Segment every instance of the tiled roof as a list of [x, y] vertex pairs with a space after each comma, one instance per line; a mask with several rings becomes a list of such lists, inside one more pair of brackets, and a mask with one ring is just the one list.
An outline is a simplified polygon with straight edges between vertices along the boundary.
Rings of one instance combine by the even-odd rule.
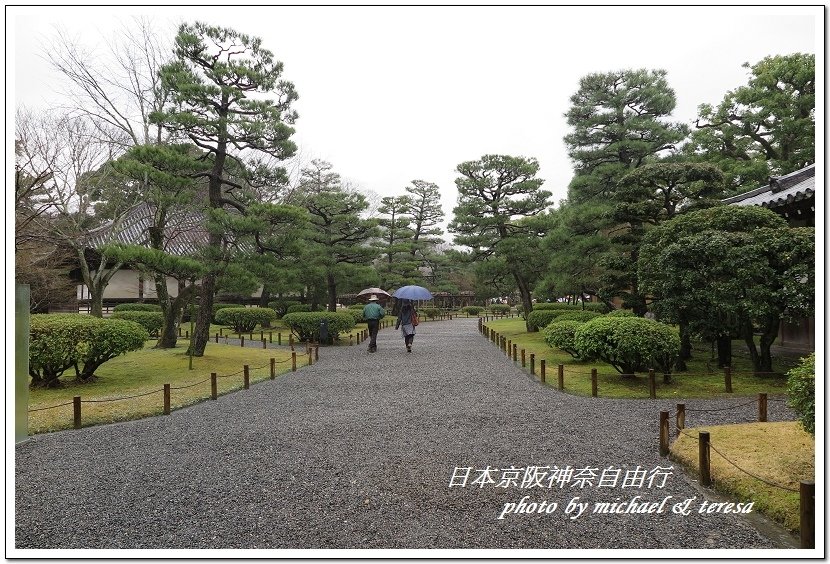
[[[111, 222], [89, 232], [88, 247], [95, 248], [108, 243], [136, 244], [149, 247], [149, 229], [153, 225], [154, 207], [147, 203], [143, 203], [136, 206], [126, 214], [123, 220], [118, 223]], [[185, 210], [179, 210], [172, 213], [167, 226], [164, 239], [165, 251], [171, 254], [180, 256], [195, 254], [208, 243], [208, 233], [205, 227], [205, 219], [203, 214], [197, 212]]]
[[723, 203], [743, 206], [756, 205], [772, 208], [815, 196], [815, 164], [809, 166], [784, 176], [770, 178], [769, 184], [743, 194], [724, 199]]

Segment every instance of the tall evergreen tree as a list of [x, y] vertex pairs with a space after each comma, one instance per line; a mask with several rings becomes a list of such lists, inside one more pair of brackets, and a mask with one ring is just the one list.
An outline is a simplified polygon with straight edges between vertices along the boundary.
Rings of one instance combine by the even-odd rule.
[[384, 216], [378, 220], [381, 234], [382, 258], [379, 267], [382, 288], [389, 288], [414, 283], [418, 279], [417, 263], [411, 252], [414, 246], [412, 224], [412, 217], [408, 215], [412, 203], [409, 196], [383, 197], [378, 212]]
[[[232, 209], [244, 213], [244, 207], [234, 190], [244, 191], [246, 183], [270, 182], [274, 179], [258, 177], [263, 173], [270, 174], [274, 169], [264, 169], [258, 159], [263, 157], [281, 160], [291, 156], [296, 148], [290, 138], [294, 131], [290, 126], [297, 117], [290, 105], [297, 99], [293, 84], [281, 79], [284, 64], [275, 60], [272, 53], [263, 47], [260, 39], [229, 29], [196, 23], [181, 25], [175, 42], [175, 60], [161, 69], [162, 86], [172, 94], [172, 102], [151, 116], [154, 121], [203, 150], [211, 167], [204, 175], [208, 181], [208, 204], [214, 221]], [[194, 355], [201, 356], [208, 341], [214, 295], [217, 289], [217, 278], [228, 258], [225, 248], [226, 238], [222, 230], [214, 227], [209, 230], [208, 248], [212, 253], [213, 267], [202, 277], [198, 313], [191, 348]]]
[[462, 175], [455, 180], [458, 191], [458, 204], [454, 210], [454, 218], [449, 227], [450, 231], [456, 233], [455, 243], [470, 247], [479, 259], [495, 258], [506, 263], [521, 298], [525, 313], [532, 310], [531, 286], [535, 283], [527, 255], [522, 252], [538, 242], [539, 234], [534, 223], [524, 220], [543, 213], [549, 205], [550, 192], [540, 189], [544, 180], [536, 178], [539, 166], [535, 159], [502, 155], [485, 155], [480, 160], [460, 163], [456, 170]]
[[790, 173], [815, 162], [815, 54], [796, 53], [782, 56], [770, 56], [751, 66], [747, 62], [743, 66], [751, 72], [747, 84], [730, 91], [716, 107], [709, 104], [701, 104], [692, 141], [685, 149], [687, 156], [717, 164], [725, 174], [732, 193], [741, 193], [766, 183], [769, 176]]

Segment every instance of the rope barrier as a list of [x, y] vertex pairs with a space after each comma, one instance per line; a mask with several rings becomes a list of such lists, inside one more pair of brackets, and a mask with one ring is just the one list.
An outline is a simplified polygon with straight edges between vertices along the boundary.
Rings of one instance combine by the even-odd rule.
[[141, 397], [149, 395], [156, 393], [163, 392], [163, 389], [159, 389], [152, 391], [148, 392], [131, 396], [122, 397], [118, 398], [105, 399], [95, 400], [81, 400], [81, 403], [100, 403], [112, 401], [119, 401]]
[[745, 403], [723, 408], [711, 409], [686, 409], [686, 412], [712, 412], [725, 411], [730, 409], [734, 409], [748, 405], [759, 402], [757, 398]]
[[185, 386], [181, 386], [175, 387], [171, 386], [170, 390], [177, 390], [190, 388], [204, 383], [210, 380], [210, 378], [201, 381], [190, 385]]
[[37, 408], [33, 409], [30, 409], [26, 412], [30, 413], [38, 411], [46, 410], [51, 409], [62, 407], [68, 405], [70, 405], [74, 402], [67, 402], [65, 403], [56, 405], [48, 407]]
[[724, 459], [737, 469], [742, 472], [770, 486], [778, 488], [784, 490], [797, 493], [800, 490], [791, 488], [770, 482], [749, 472], [738, 466], [719, 451], [718, 451], [710, 441], [710, 448], [720, 455]]

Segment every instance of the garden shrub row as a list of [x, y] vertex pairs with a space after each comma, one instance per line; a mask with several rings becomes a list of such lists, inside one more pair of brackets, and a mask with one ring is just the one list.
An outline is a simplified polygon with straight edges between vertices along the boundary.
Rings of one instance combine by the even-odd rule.
[[798, 366], [791, 369], [787, 374], [788, 378], [787, 383], [788, 405], [794, 409], [804, 430], [812, 435], [815, 435], [815, 352], [806, 357], [802, 358]]
[[142, 326], [147, 331], [149, 335], [158, 335], [163, 325], [164, 319], [162, 311], [136, 310], [129, 310], [125, 311], [121, 311], [115, 311], [110, 317], [110, 319], [122, 319], [135, 322]]
[[550, 303], [537, 303], [533, 305], [533, 310], [536, 311], [559, 310], [583, 311], [593, 311], [599, 313], [606, 313], [608, 310], [604, 303], [589, 302], [585, 302], [577, 304], [571, 304], [563, 302], [552, 302]]
[[321, 320], [326, 320], [328, 324], [328, 332], [330, 340], [337, 340], [340, 333], [350, 331], [356, 325], [354, 313], [349, 312], [302, 312], [288, 313], [281, 319], [292, 331], [300, 341], [319, 341]]
[[556, 319], [543, 329], [544, 341], [550, 346], [564, 351], [581, 360], [599, 360], [611, 365], [622, 374], [632, 374], [653, 369], [670, 374], [677, 360], [680, 346], [679, 335], [674, 328], [656, 321], [637, 317], [604, 315], [583, 322], [576, 319]]
[[215, 319], [218, 324], [232, 327], [235, 332], [239, 333], [250, 332], [258, 325], [265, 325], [276, 319], [276, 312], [269, 308], [265, 308], [255, 307], [251, 308], [241, 307], [229, 307], [220, 309], [216, 314]]
[[113, 309], [113, 312], [116, 313], [129, 311], [152, 312], [162, 312], [161, 307], [157, 304], [133, 303], [125, 303], [116, 305]]

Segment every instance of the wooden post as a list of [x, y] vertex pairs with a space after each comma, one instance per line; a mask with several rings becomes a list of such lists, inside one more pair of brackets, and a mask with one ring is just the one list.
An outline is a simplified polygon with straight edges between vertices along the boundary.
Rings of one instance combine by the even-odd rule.
[[308, 355], [307, 365], [310, 366], [312, 365], [312, 353], [310, 348], [308, 351]]
[[505, 351], [507, 356], [509, 357], [511, 356], [512, 346], [512, 340], [508, 340], [507, 345], [507, 347]]
[[212, 374], [211, 372], [211, 399], [216, 400], [218, 395], [217, 390], [217, 375], [214, 371]]
[[249, 389], [250, 383], [249, 365], [245, 364], [247, 365], [243, 365], [243, 379], [244, 389]]
[[74, 429], [81, 429], [81, 396], [73, 396], [73, 413]]
[[591, 373], [591, 381], [592, 393], [592, 397], [598, 397], [597, 370], [598, 369], [592, 368]]
[[292, 333], [290, 334], [289, 335], [289, 346], [290, 346], [292, 351], [294, 350], [293, 333]]
[[710, 461], [710, 433], [705, 431], [699, 431], [699, 462], [700, 484], [706, 487], [711, 486]]
[[278, 332], [278, 338], [277, 342], [281, 347], [282, 336], [281, 332]]
[[349, 336], [349, 346], [353, 346], [353, 336], [351, 333]]
[[252, 341], [253, 341], [253, 332], [250, 332], [249, 335], [249, 340]]
[[361, 342], [361, 334], [359, 331], [356, 336], [356, 343], [358, 346]]
[[558, 368], [558, 386], [559, 390], [564, 390], [564, 365], [559, 363]]
[[535, 354], [531, 352], [530, 357], [530, 373], [531, 375], [535, 375]]
[[270, 379], [275, 379], [275, 358], [270, 358]]
[[244, 347], [245, 338], [243, 334], [242, 336], [240, 333], [240, 339], [241, 345], [239, 346]]
[[269, 343], [273, 344], [273, 332], [271, 331], [269, 331]]
[[681, 430], [685, 428], [685, 404], [681, 403], [677, 405], [676, 424], [678, 437], [681, 431]]
[[649, 371], [649, 395], [650, 399], [656, 399], [656, 386], [655, 371], [651, 368]]
[[731, 367], [724, 367], [725, 390], [728, 394], [733, 392], [732, 385], [732, 380]]
[[218, 345], [219, 339], [219, 333], [216, 333], [215, 336], [215, 341]]
[[189, 330], [186, 330], [185, 333], [185, 339], [189, 339]]
[[659, 420], [660, 424], [659, 437], [659, 454], [664, 457], [669, 455], [669, 426], [668, 419], [669, 415], [668, 411], [661, 411]]
[[170, 384], [164, 384], [163, 399], [163, 412], [166, 416], [170, 414]]
[[267, 341], [264, 337], [262, 340], [262, 347], [263, 349], [267, 349]]
[[265, 339], [264, 335], [264, 331], [261, 330], [260, 333], [260, 340], [264, 340]]
[[525, 349], [521, 349], [521, 362], [522, 368], [525, 368], [526, 366], [526, 351]]
[[758, 422], [767, 422], [767, 393], [758, 393]]
[[518, 356], [518, 349], [517, 344], [514, 343], [513, 345], [512, 356], [512, 360], [515, 362], [517, 362]]
[[223, 328], [220, 328], [219, 333], [220, 336], [224, 336], [223, 333]]
[[182, 330], [181, 325], [178, 329], [178, 336], [181, 337], [182, 337]]
[[801, 481], [799, 490], [800, 498], [800, 505], [799, 509], [800, 515], [800, 548], [805, 549], [810, 549], [815, 548], [815, 482]]
[[319, 360], [319, 344], [316, 344], [314, 348], [314, 359], [315, 361]]
[[545, 359], [541, 359], [540, 362], [540, 381], [544, 384], [546, 380], [545, 367], [546, 362]]
[[294, 351], [292, 351], [292, 371], [296, 371], [297, 367], [296, 366], [296, 352]]

